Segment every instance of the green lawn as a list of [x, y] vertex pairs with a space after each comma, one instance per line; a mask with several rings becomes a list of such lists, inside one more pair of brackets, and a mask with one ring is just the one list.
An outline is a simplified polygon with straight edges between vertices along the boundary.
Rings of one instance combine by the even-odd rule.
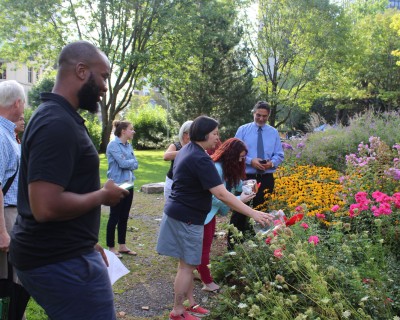
[[[134, 171], [136, 179], [135, 182], [135, 190], [139, 190], [143, 184], [159, 182], [164, 182], [166, 174], [168, 170], [170, 163], [169, 161], [164, 161], [163, 156], [164, 150], [147, 150], [143, 151], [139, 150], [135, 151], [135, 155], [139, 163], [139, 168]], [[105, 154], [100, 154], [100, 169], [101, 183], [103, 184], [106, 180], [106, 174], [108, 166], [107, 161]]]

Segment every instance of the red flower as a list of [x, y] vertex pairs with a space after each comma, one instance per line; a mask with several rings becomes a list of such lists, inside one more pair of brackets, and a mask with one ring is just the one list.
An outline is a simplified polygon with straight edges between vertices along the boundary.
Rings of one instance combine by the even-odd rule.
[[298, 222], [302, 220], [304, 216], [304, 214], [300, 213], [298, 214], [296, 214], [289, 219], [288, 220], [285, 216], [284, 218], [286, 226], [290, 226], [293, 225]]

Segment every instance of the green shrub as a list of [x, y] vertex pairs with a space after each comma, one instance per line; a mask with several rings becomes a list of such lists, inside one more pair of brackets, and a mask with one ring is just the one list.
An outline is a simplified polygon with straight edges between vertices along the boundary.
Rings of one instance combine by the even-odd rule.
[[96, 150], [99, 150], [100, 145], [101, 141], [101, 135], [102, 131], [101, 124], [97, 115], [96, 115], [84, 110], [80, 110], [79, 112], [82, 117], [86, 120], [85, 124], [88, 130], [89, 135], [93, 143], [96, 148]]
[[133, 123], [135, 134], [132, 143], [135, 149], [141, 150], [146, 149], [154, 149], [165, 148], [166, 144], [167, 144], [166, 139], [168, 127], [167, 120], [167, 113], [165, 109], [160, 106], [155, 106], [148, 104], [143, 106], [138, 110], [130, 110], [125, 118]]

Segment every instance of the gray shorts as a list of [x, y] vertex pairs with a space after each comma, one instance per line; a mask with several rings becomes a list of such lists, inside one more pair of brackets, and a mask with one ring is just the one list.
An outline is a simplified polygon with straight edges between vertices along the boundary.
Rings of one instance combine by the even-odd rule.
[[203, 225], [188, 224], [170, 217], [164, 213], [161, 223], [159, 235], [157, 243], [157, 251], [159, 254], [173, 257], [181, 259], [186, 263], [190, 265], [196, 266], [201, 263], [202, 248], [204, 227]]

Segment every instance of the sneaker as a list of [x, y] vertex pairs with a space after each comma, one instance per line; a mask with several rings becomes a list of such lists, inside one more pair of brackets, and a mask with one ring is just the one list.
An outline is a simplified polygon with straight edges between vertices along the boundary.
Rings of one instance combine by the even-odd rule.
[[169, 320], [199, 320], [199, 318], [192, 315], [185, 311], [183, 314], [179, 315], [174, 315], [173, 316], [172, 311], [169, 316]]
[[202, 317], [206, 316], [210, 314], [210, 311], [198, 305], [193, 305], [195, 306], [187, 307], [186, 310], [187, 312], [197, 317]]

